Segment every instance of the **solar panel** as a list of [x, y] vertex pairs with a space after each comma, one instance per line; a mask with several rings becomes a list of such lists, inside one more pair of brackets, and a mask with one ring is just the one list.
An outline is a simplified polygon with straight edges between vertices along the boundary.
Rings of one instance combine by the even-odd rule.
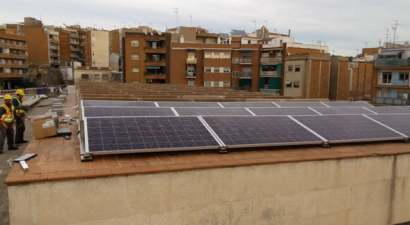
[[261, 146], [288, 145], [304, 143], [305, 144], [322, 143], [321, 139], [299, 125], [288, 117], [268, 117], [264, 116], [242, 117], [223, 117], [214, 116], [210, 117], [202, 117], [224, 143], [227, 147], [240, 147]]
[[409, 115], [399, 114], [401, 115], [369, 115], [369, 117], [399, 132], [407, 136], [408, 137], [410, 137], [410, 124]]
[[268, 115], [318, 115], [318, 113], [317, 113], [312, 110], [308, 108], [252, 108], [248, 110], [250, 110], [255, 114], [259, 116]]
[[130, 117], [153, 116], [176, 116], [170, 108], [157, 108], [159, 107], [151, 108], [129, 108], [109, 107], [105, 108], [101, 107], [84, 107], [84, 116], [87, 117]]
[[83, 106], [91, 106], [98, 107], [96, 106], [120, 107], [156, 107], [155, 103], [154, 102], [134, 101], [113, 101], [93, 100], [83, 100]]
[[158, 102], [158, 105], [161, 107], [219, 107], [219, 108], [221, 107], [218, 103], [214, 102]]
[[379, 124], [361, 115], [324, 115], [322, 116], [295, 116], [294, 118], [320, 135], [326, 139], [333, 142], [351, 142], [354, 140], [386, 140], [391, 140], [404, 138], [402, 136]]
[[368, 109], [379, 114], [384, 114], [384, 113], [388, 114], [401, 113], [410, 113], [410, 107], [408, 106], [393, 106], [389, 107], [372, 107]]
[[275, 104], [279, 105], [281, 107], [327, 107], [327, 106], [319, 102], [275, 102]]
[[328, 105], [330, 107], [373, 107], [372, 105], [367, 103], [363, 101], [337, 101], [335, 102], [324, 102], [324, 104]]
[[278, 107], [271, 102], [221, 102], [220, 104], [224, 106], [225, 107], [259, 107]]
[[252, 115], [251, 113], [244, 108], [175, 108], [175, 109], [180, 116], [198, 116], [219, 115], [241, 115], [248, 116]]
[[326, 108], [311, 108], [314, 110], [320, 113], [325, 115], [328, 114], [359, 114], [357, 115], [364, 114], [376, 114], [364, 108], [348, 108], [332, 107], [328, 107]]
[[85, 118], [85, 125], [87, 130], [86, 137], [86, 146], [88, 146], [88, 152], [98, 153], [102, 152], [118, 153], [156, 151], [179, 150], [204, 149], [217, 149], [220, 145], [197, 117], [136, 117], [134, 118]]

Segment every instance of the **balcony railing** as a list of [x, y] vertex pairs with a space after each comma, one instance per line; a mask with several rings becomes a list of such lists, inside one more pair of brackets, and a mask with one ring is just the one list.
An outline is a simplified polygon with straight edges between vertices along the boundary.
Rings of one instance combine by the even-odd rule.
[[252, 76], [252, 72], [240, 72], [239, 75], [240, 78], [251, 78]]
[[275, 58], [261, 58], [260, 62], [263, 63], [269, 63], [282, 62], [282, 57], [277, 57]]
[[410, 67], [410, 59], [400, 59], [392, 58], [388, 58], [386, 59], [376, 59], [375, 66], [379, 66], [394, 67]]
[[387, 98], [383, 97], [373, 97], [373, 103], [376, 104], [396, 105], [410, 105], [410, 100], [404, 99]]
[[79, 51], [79, 48], [74, 48], [70, 47], [70, 51]]
[[186, 78], [196, 78], [196, 72], [187, 72], [186, 74]]
[[187, 58], [186, 61], [187, 64], [196, 64], [197, 62], [197, 58]]
[[232, 58], [232, 64], [238, 64], [239, 62], [239, 58]]
[[28, 57], [28, 55], [27, 54], [19, 53], [10, 53], [10, 56], [26, 57]]
[[239, 59], [239, 63], [242, 64], [248, 64], [252, 63], [252, 59], [248, 58], [246, 59]]
[[53, 39], [50, 39], [50, 42], [53, 43], [54, 43], [58, 44], [59, 42]]
[[50, 60], [50, 63], [55, 64], [59, 64], [60, 62], [60, 60]]
[[50, 53], [50, 57], [59, 57], [59, 54], [54, 53]]
[[259, 74], [262, 75], [281, 75], [279, 74], [275, 71], [263, 71]]
[[75, 54], [70, 54], [70, 57], [73, 58], [79, 58], [79, 56]]
[[70, 44], [77, 45], [79, 45], [79, 42], [77, 41], [70, 41]]
[[27, 45], [25, 44], [16, 44], [12, 43], [0, 42], [0, 45], [14, 46], [17, 47], [27, 47]]
[[0, 62], [0, 65], [9, 66], [23, 66], [28, 67], [28, 63], [14, 63]]
[[71, 34], [70, 32], [69, 36], [73, 38], [78, 38], [78, 34]]
[[59, 47], [57, 46], [50, 46], [50, 49], [59, 50]]

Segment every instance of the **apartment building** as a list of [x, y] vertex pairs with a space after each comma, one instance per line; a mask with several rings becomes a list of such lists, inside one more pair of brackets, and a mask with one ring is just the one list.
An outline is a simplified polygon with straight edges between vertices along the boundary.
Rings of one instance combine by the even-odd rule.
[[242, 35], [246, 35], [246, 33], [233, 30], [230, 36], [210, 33], [205, 29], [194, 27], [179, 27], [172, 30], [171, 39], [171, 46], [170, 50], [171, 54], [170, 65], [171, 69], [169, 83], [174, 84], [182, 84], [194, 86], [204, 86], [239, 90], [258, 91], [259, 80], [258, 79], [260, 48], [260, 44], [256, 43], [247, 44], [242, 44]]
[[79, 36], [77, 30], [68, 28], [63, 28], [59, 27], [61, 28], [56, 28], [56, 31], [59, 32], [60, 48], [60, 59], [61, 65], [65, 65], [69, 66], [70, 65], [74, 62], [80, 62], [80, 47]]
[[[129, 83], [164, 83], [168, 80], [169, 84], [170, 74], [170, 47], [171, 33], [154, 32], [127, 32], [122, 40], [123, 48], [123, 63], [124, 82]], [[179, 58], [178, 61], [184, 61], [185, 58]], [[177, 55], [172, 57], [178, 57]]]
[[409, 105], [409, 99], [410, 87], [409, 83], [410, 63], [410, 45], [405, 47], [393, 48], [383, 48], [377, 56], [374, 66], [372, 88], [372, 100], [374, 104], [404, 105]]
[[30, 64], [29, 68], [31, 76], [36, 76], [37, 81], [39, 81], [43, 84], [54, 82], [58, 82], [58, 76], [60, 73], [59, 69], [60, 61], [60, 47], [59, 32], [55, 31], [54, 26], [44, 26], [42, 22], [31, 17], [25, 17], [24, 19], [25, 31], [27, 40], [28, 52], [28, 59]]
[[286, 56], [285, 59], [284, 78], [283, 95], [287, 97], [308, 98], [329, 98], [330, 63], [330, 54], [326, 54], [314, 55], [306, 55]]
[[12, 89], [18, 87], [22, 87], [23, 79], [28, 79], [28, 57], [24, 25], [20, 24], [7, 24], [0, 26], [0, 83], [1, 89]]
[[84, 46], [85, 66], [92, 67], [109, 67], [110, 45], [109, 32], [104, 30], [87, 30], [86, 34]]

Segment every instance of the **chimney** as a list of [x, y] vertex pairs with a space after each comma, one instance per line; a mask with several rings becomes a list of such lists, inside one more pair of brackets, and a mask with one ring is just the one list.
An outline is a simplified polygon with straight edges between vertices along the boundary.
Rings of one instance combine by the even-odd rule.
[[290, 36], [291, 30], [289, 28], [288, 33], [289, 38]]

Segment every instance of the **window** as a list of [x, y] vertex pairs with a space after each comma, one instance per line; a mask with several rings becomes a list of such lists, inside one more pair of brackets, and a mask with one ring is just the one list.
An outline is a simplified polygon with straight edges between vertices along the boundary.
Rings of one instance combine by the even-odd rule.
[[109, 80], [108, 74], [102, 74], [102, 80], [107, 81]]
[[213, 84], [214, 87], [219, 87], [219, 81], [214, 81]]
[[230, 68], [228, 67], [224, 67], [223, 70], [224, 73], [229, 73], [230, 72]]
[[139, 68], [137, 67], [133, 67], [132, 70], [133, 73], [139, 73]]
[[188, 52], [188, 58], [195, 58], [195, 52]]
[[89, 79], [89, 75], [87, 74], [82, 74], [81, 77], [82, 80], [85, 81]]
[[208, 58], [212, 58], [212, 53], [208, 52], [205, 52], [205, 56], [203, 57]]
[[381, 91], [381, 97], [390, 98], [391, 96], [391, 92], [389, 91]]
[[400, 73], [399, 76], [399, 80], [409, 80], [409, 74], [407, 73]]
[[239, 76], [239, 72], [237, 71], [233, 71], [232, 73], [232, 77], [238, 77]]
[[287, 87], [292, 87], [292, 81], [287, 81], [285, 82], [286, 86]]
[[251, 40], [248, 40], [248, 44], [251, 44]]
[[114, 80], [117, 81], [121, 81], [122, 79], [121, 78], [121, 74], [113, 74]]
[[293, 66], [291, 65], [287, 67], [287, 71], [292, 72], [293, 70]]
[[390, 73], [383, 73], [382, 78], [382, 83], [385, 84], [391, 84], [392, 74]]
[[406, 99], [407, 101], [408, 97], [408, 93], [406, 92], [398, 92], [398, 97], [396, 98], [401, 99]]
[[224, 58], [231, 58], [231, 53], [224, 53], [223, 59]]
[[132, 60], [139, 60], [139, 54], [132, 54]]
[[139, 47], [139, 41], [137, 40], [133, 40], [135, 41], [131, 41], [131, 46], [134, 47]]
[[295, 72], [300, 72], [300, 66], [296, 65], [295, 68]]
[[220, 58], [220, 53], [212, 53], [213, 57], [211, 58]]
[[224, 81], [223, 83], [223, 87], [230, 87], [230, 82], [228, 81]]
[[252, 53], [243, 53], [243, 57], [241, 58], [246, 59], [251, 59], [252, 57]]
[[211, 72], [211, 67], [205, 67], [204, 70], [204, 72], [209, 73]]
[[263, 52], [261, 57], [264, 58], [269, 58], [269, 53], [267, 52], [264, 53]]
[[220, 68], [218, 67], [214, 67], [214, 71], [212, 72], [216, 73], [219, 73], [220, 72]]
[[299, 81], [295, 81], [294, 84], [294, 88], [299, 88]]
[[95, 74], [94, 76], [94, 80], [100, 80], [100, 74]]
[[190, 86], [194, 86], [195, 84], [195, 82], [193, 81], [188, 81], [188, 84], [186, 85]]
[[211, 81], [205, 81], [204, 84], [205, 87], [210, 87], [211, 85]]
[[238, 90], [238, 85], [233, 85], [232, 84], [231, 89], [236, 90]]

